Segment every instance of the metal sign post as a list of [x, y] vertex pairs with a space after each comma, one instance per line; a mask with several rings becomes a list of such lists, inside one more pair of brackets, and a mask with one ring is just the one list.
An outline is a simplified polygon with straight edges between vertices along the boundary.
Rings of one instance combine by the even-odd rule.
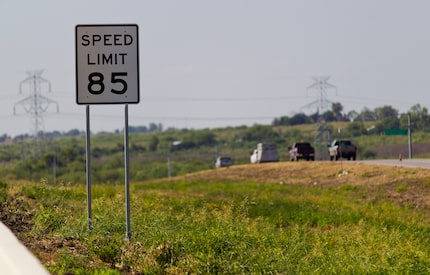
[[126, 238], [131, 239], [130, 217], [129, 175], [128, 128], [128, 103], [139, 103], [140, 99], [139, 88], [139, 61], [138, 28], [136, 24], [110, 25], [79, 25], [75, 26], [76, 58], [76, 103], [86, 105], [86, 118], [87, 122], [86, 135], [86, 157], [88, 220], [88, 229], [92, 231], [91, 188], [90, 119], [89, 104], [125, 104], [124, 150], [125, 166], [125, 192], [126, 214]]
[[90, 232], [91, 232], [93, 228], [92, 225], [92, 216], [91, 195], [91, 160], [90, 139], [90, 107], [88, 104], [86, 107], [86, 176], [87, 198], [87, 210], [88, 228]]
[[125, 104], [125, 109], [124, 107], [125, 115], [124, 113], [125, 118], [124, 135], [124, 151], [125, 173], [125, 193], [126, 215], [126, 239], [130, 239], [131, 237], [130, 220], [130, 200], [129, 179], [129, 148], [128, 143], [129, 145], [128, 132], [128, 104]]

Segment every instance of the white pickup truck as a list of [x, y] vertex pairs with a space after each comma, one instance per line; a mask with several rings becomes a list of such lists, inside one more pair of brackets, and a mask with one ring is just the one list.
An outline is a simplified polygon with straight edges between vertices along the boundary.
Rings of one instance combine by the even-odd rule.
[[352, 160], [356, 160], [357, 148], [350, 140], [345, 139], [341, 139], [339, 140], [335, 140], [329, 145], [328, 150], [330, 156], [330, 160], [338, 160], [339, 158], [343, 158]]

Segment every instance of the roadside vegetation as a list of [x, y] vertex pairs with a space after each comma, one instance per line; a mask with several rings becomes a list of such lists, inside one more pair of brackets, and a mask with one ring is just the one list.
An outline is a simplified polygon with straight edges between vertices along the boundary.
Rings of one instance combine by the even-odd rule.
[[93, 187], [93, 231], [89, 231], [86, 216], [85, 187], [77, 185], [54, 185], [43, 182], [2, 182], [0, 190], [1, 208], [0, 217], [36, 255], [52, 274], [262, 274], [307, 274], [350, 273], [425, 274], [430, 272], [429, 181], [430, 171], [398, 167], [373, 166], [349, 162], [342, 165], [332, 162], [285, 162], [259, 165], [236, 165], [229, 168], [204, 171], [174, 178], [133, 183], [131, 192], [132, 238], [126, 242], [123, 186], [118, 184], [97, 185]]

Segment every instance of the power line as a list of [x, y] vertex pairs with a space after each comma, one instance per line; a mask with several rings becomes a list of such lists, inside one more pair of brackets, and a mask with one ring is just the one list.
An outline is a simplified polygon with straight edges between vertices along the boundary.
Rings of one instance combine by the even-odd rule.
[[[184, 120], [201, 121], [222, 120], [251, 120], [268, 119], [272, 119], [277, 116], [257, 116], [249, 117], [251, 116], [237, 117], [228, 116], [224, 117], [217, 117], [195, 116], [150, 116], [134, 115], [130, 114], [130, 119], [144, 119], [153, 120], [157, 119], [162, 120], [181, 121]], [[84, 114], [74, 113], [68, 113], [60, 112], [57, 114], [47, 114], [50, 118], [63, 116], [70, 117], [84, 117]], [[92, 117], [96, 118], [107, 119], [123, 119], [121, 115], [98, 114], [92, 114]]]
[[302, 99], [305, 97], [297, 96], [291, 96], [289, 97], [281, 96], [279, 97], [222, 97], [220, 98], [216, 97], [206, 98], [208, 97], [203, 98], [199, 98], [195, 97], [192, 98], [188, 97], [174, 98], [152, 97], [145, 97], [144, 100], [155, 101], [206, 101], [210, 102], [217, 101], [270, 101], [287, 100], [298, 99]]
[[[143, 96], [142, 102], [210, 102], [232, 102], [239, 101], [237, 102], [254, 101], [270, 101], [293, 100], [297, 100], [309, 98], [308, 96], [276, 96], [272, 97], [268, 96], [262, 97], [149, 97]], [[363, 97], [340, 95], [335, 96], [348, 102], [357, 103], [375, 103], [392, 104], [411, 105], [417, 104], [419, 102], [413, 102], [397, 101], [385, 98]], [[76, 93], [70, 92], [56, 91], [56, 94], [52, 94], [52, 98], [74, 98]], [[8, 95], [10, 96], [0, 96], [0, 100], [6, 100], [16, 98], [16, 96]], [[304, 107], [308, 107], [317, 101], [310, 103]]]

